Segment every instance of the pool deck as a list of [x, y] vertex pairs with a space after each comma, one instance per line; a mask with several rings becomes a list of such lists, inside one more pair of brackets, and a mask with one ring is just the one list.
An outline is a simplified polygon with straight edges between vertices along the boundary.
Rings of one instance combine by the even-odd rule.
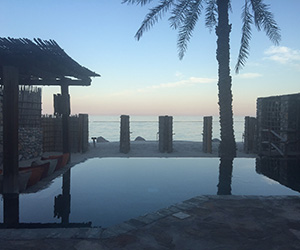
[[0, 229], [0, 249], [66, 249], [132, 249], [178, 249], [182, 250], [187, 249], [250, 249], [300, 249], [300, 197], [296, 196], [199, 196], [152, 213], [139, 217], [109, 228], [77, 228], [35, 229]]

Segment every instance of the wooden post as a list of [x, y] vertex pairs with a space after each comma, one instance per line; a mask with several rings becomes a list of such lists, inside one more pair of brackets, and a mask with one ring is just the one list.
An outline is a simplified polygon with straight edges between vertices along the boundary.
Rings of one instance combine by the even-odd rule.
[[167, 129], [167, 136], [166, 140], [167, 148], [167, 152], [170, 153], [173, 151], [173, 118], [172, 116], [168, 116], [166, 117], [167, 125], [166, 123]]
[[165, 151], [165, 147], [164, 140], [166, 131], [165, 130], [165, 117], [163, 116], [159, 116], [159, 151], [162, 153], [166, 152]]
[[3, 193], [10, 194], [19, 193], [18, 180], [19, 171], [18, 168], [18, 127], [19, 123], [18, 114], [18, 100], [19, 96], [18, 75], [18, 71], [15, 67], [3, 66], [3, 83], [4, 87], [3, 98]]
[[173, 117], [171, 116], [159, 116], [159, 151], [163, 153], [166, 152], [171, 153], [173, 150]]
[[206, 116], [208, 117], [204, 117], [203, 126], [203, 152], [206, 153], [212, 153], [212, 116]]
[[93, 143], [94, 149], [96, 147], [96, 143], [97, 137], [91, 137], [92, 141], [93, 139]]
[[245, 118], [244, 138], [244, 149], [245, 153], [249, 154], [250, 153], [254, 153], [257, 151], [256, 140], [256, 131], [257, 121], [255, 117], [251, 117], [247, 116]]
[[79, 114], [79, 135], [80, 133], [79, 138], [80, 150], [79, 152], [85, 153], [88, 149], [88, 114]]
[[121, 115], [120, 135], [120, 152], [123, 153], [128, 153], [130, 150], [130, 133], [129, 120], [129, 116], [127, 115]]
[[61, 92], [63, 99], [63, 103], [62, 122], [62, 139], [63, 149], [63, 153], [70, 153], [69, 162], [71, 157], [70, 151], [69, 132], [69, 123], [70, 107], [70, 103], [69, 90], [68, 85], [61, 85]]

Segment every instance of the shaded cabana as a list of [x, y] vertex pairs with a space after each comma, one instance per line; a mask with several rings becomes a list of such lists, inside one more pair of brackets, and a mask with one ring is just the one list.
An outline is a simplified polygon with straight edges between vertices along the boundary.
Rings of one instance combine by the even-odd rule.
[[39, 39], [30, 40], [24, 39], [0, 38], [0, 64], [1, 68], [0, 75], [0, 84], [4, 87], [3, 92], [3, 189], [3, 193], [18, 193], [18, 107], [19, 85], [57, 85], [61, 86], [60, 109], [58, 113], [62, 115], [63, 147], [63, 153], [70, 153], [68, 131], [68, 118], [70, 114], [69, 86], [87, 86], [91, 85], [91, 77], [96, 77], [100, 75], [80, 65], [65, 53], [63, 49], [53, 40], [46, 41]]

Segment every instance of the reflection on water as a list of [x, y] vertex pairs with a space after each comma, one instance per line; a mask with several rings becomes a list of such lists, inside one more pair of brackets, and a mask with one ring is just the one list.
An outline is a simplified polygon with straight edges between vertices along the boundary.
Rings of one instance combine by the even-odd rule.
[[258, 158], [256, 161], [256, 172], [264, 175], [278, 182], [283, 185], [296, 191], [300, 192], [300, 159], [292, 158], [285, 159], [283, 158], [274, 158], [267, 157], [263, 158]]
[[[262, 160], [255, 163], [255, 159], [181, 158], [95, 158], [79, 164], [56, 179], [52, 183], [48, 188], [35, 193], [8, 195], [4, 195], [0, 203], [0, 221], [3, 227], [83, 227], [100, 226], [104, 227], [111, 226], [141, 215], [158, 210], [199, 195], [292, 195], [299, 194], [285, 187], [299, 191], [299, 168], [299, 163], [266, 161]], [[271, 182], [270, 177], [286, 186]]]
[[233, 158], [222, 158], [220, 159], [219, 174], [219, 182], [217, 186], [218, 187], [218, 191], [217, 194], [220, 195], [231, 195], [231, 184], [232, 180], [233, 162]]
[[64, 173], [63, 176], [62, 194], [60, 194], [54, 197], [54, 217], [61, 218], [61, 223], [19, 223], [19, 194], [3, 194], [3, 216], [4, 220], [1, 226], [5, 228], [30, 228], [53, 227], [91, 227], [91, 222], [85, 223], [69, 223], [69, 219], [71, 203], [70, 185], [71, 181], [71, 169], [70, 169]]
[[19, 221], [19, 194], [4, 194], [3, 197], [4, 200], [3, 205], [3, 211], [4, 223], [5, 227], [11, 228], [14, 227], [18, 227]]
[[63, 180], [62, 193], [57, 196], [55, 196], [54, 205], [54, 217], [61, 218], [61, 222], [63, 225], [67, 225], [69, 223], [69, 219], [71, 202], [70, 186], [71, 174], [71, 169], [69, 169], [63, 176]]

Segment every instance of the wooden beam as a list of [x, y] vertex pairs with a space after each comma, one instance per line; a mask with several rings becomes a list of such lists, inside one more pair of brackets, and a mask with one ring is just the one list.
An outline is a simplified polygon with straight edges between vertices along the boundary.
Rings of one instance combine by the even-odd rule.
[[18, 75], [18, 71], [15, 67], [7, 66], [3, 66], [3, 84], [4, 88], [3, 95], [3, 193], [10, 194], [19, 193], [18, 180], [19, 171], [18, 170], [18, 127], [19, 123], [18, 114], [18, 100], [19, 96]]
[[70, 111], [69, 92], [69, 86], [67, 85], [61, 85], [61, 93], [63, 97], [64, 101], [65, 100], [63, 105], [64, 105], [62, 117], [62, 130], [63, 148], [63, 153], [69, 153], [70, 155], [70, 151], [69, 132], [69, 119]]
[[90, 86], [91, 84], [91, 79], [79, 79], [77, 80], [65, 78], [61, 79], [49, 78], [50, 79], [47, 78], [43, 79], [21, 79], [20, 81], [20, 85], [27, 85], [46, 86], [59, 86], [63, 85], [76, 86]]

